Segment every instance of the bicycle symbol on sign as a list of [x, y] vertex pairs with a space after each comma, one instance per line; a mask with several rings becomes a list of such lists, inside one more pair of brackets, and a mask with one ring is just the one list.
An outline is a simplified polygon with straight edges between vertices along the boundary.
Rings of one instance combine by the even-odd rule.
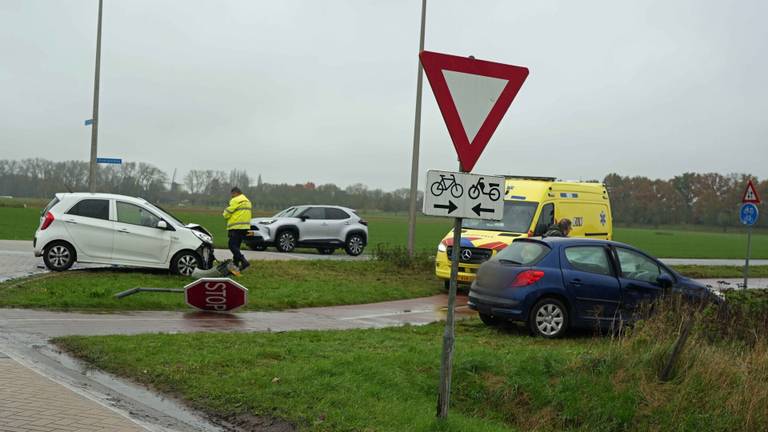
[[483, 181], [484, 177], [480, 177], [476, 183], [476, 184], [471, 186], [468, 191], [468, 194], [471, 199], [476, 199], [482, 194], [487, 196], [493, 201], [498, 201], [500, 198], [499, 183], [489, 183], [488, 186], [490, 187], [488, 191], [485, 191], [486, 185]]
[[440, 174], [440, 180], [435, 182], [431, 186], [431, 191], [434, 196], [440, 196], [446, 191], [450, 190], [451, 195], [455, 198], [460, 198], [463, 194], [464, 191], [462, 185], [456, 182], [456, 178], [454, 174], [448, 175], [444, 175]]

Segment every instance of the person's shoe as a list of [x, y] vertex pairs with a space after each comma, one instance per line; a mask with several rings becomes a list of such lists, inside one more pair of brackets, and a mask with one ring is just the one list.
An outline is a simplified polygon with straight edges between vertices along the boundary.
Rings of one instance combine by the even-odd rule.
[[240, 263], [239, 268], [241, 272], [243, 271], [250, 266], [250, 264], [247, 260]]

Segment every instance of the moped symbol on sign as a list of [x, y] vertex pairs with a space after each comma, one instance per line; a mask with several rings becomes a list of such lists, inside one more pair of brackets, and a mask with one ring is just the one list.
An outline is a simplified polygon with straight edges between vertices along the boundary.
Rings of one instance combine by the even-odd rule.
[[502, 188], [505, 182], [505, 177], [470, 174], [465, 173], [430, 170], [427, 174], [427, 191], [425, 195], [423, 212], [428, 215], [478, 219], [500, 220], [503, 216], [503, 209]]

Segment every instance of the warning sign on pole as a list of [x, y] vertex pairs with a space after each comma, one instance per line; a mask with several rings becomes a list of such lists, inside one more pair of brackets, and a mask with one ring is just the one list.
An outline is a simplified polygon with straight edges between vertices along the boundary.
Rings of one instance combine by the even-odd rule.
[[749, 203], [758, 204], [761, 202], [756, 189], [752, 181], [753, 180], [749, 180], [742, 199], [742, 203]]

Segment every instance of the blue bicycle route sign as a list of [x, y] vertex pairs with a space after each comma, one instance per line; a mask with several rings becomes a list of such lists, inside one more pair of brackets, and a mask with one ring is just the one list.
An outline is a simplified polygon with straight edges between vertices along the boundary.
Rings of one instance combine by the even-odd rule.
[[759, 213], [758, 208], [755, 204], [751, 203], [746, 203], [741, 206], [739, 214], [740, 218], [740, 222], [744, 225], [750, 226], [755, 225], [758, 219]]

